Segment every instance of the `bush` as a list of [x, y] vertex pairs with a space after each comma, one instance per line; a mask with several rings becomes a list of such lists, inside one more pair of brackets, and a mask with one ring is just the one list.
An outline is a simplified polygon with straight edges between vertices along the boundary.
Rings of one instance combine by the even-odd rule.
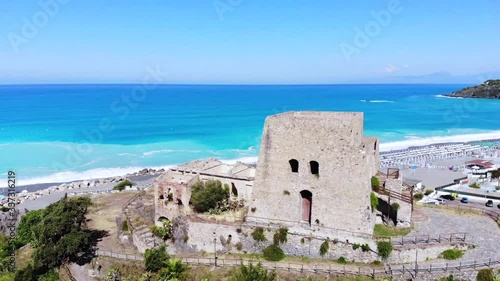
[[257, 227], [251, 234], [254, 240], [257, 241], [261, 242], [263, 241], [267, 241], [267, 239], [264, 233], [264, 229], [261, 227]]
[[164, 241], [170, 238], [172, 234], [172, 223], [168, 220], [163, 220], [162, 223], [164, 225], [160, 226], [153, 226], [152, 225], [151, 230], [154, 236], [158, 237], [164, 240]]
[[215, 209], [220, 203], [226, 199], [228, 199], [230, 194], [228, 185], [223, 186], [221, 182], [217, 180], [209, 180], [205, 182], [198, 181], [191, 186], [192, 193], [190, 202], [194, 208], [195, 211], [201, 213], [209, 211], [211, 209]]
[[481, 188], [480, 187], [480, 185], [479, 184], [475, 182], [476, 183], [469, 184], [469, 187], [477, 189]]
[[0, 209], [0, 211], [5, 212], [9, 212], [10, 210], [10, 208], [5, 206], [1, 206]]
[[329, 248], [329, 239], [326, 239], [320, 246], [320, 255], [323, 256], [328, 252]]
[[441, 258], [443, 258], [449, 260], [453, 260], [461, 258], [464, 254], [464, 252], [460, 250], [456, 249], [449, 249], [444, 251], [438, 256]]
[[125, 189], [126, 186], [131, 186], [134, 184], [130, 181], [128, 180], [124, 180], [126, 181], [123, 181], [117, 184], [113, 187], [113, 190], [117, 190], [121, 191]]
[[262, 268], [261, 262], [255, 266], [251, 263], [247, 266], [241, 264], [239, 271], [235, 274], [231, 280], [238, 281], [274, 281], [276, 278], [276, 272], [274, 271], [268, 272], [268, 270]]
[[355, 242], [352, 246], [353, 250], [355, 250], [359, 248], [360, 246], [360, 244], [356, 243]]
[[238, 251], [241, 251], [242, 249], [242, 243], [240, 242], [238, 242], [235, 246]]
[[370, 201], [372, 212], [377, 209], [379, 200], [378, 199], [378, 198], [374, 192], [371, 192], [370, 197]]
[[268, 260], [269, 261], [279, 261], [285, 258], [285, 255], [283, 251], [278, 245], [273, 244], [263, 249], [263, 253], [264, 259]]
[[377, 246], [378, 254], [383, 260], [387, 260], [387, 259], [390, 255], [392, 251], [392, 245], [390, 242], [384, 241], [379, 241], [381, 242], [377, 242]]
[[492, 269], [480, 269], [476, 278], [477, 281], [494, 281], [495, 279]]
[[347, 260], [343, 257], [342, 256], [340, 257], [336, 260], [337, 263], [342, 264], [347, 264]]
[[291, 194], [288, 190], [284, 190], [283, 193], [285, 195], [290, 195]]
[[392, 204], [391, 205], [392, 209], [397, 212], [399, 210], [400, 206], [398, 203], [394, 203]]
[[371, 181], [371, 185], [373, 190], [376, 191], [380, 188], [380, 183], [379, 179], [375, 176], [372, 176]]
[[164, 265], [165, 263], [169, 258], [165, 246], [160, 246], [162, 247], [146, 249], [144, 256], [145, 265], [147, 270], [152, 272], [156, 272], [160, 270]]
[[371, 249], [368, 244], [363, 244], [362, 243], [361, 248], [363, 252], [367, 252], [371, 250]]
[[275, 233], [273, 237], [273, 240], [274, 244], [278, 245], [281, 244], [288, 242], [287, 241], [288, 228], [284, 227], [286, 228], [279, 228]]
[[127, 232], [129, 229], [128, 225], [128, 221], [126, 219], [122, 221], [121, 229], [123, 232]]
[[423, 194], [421, 193], [418, 193], [414, 194], [413, 198], [416, 200], [421, 200], [423, 198]]

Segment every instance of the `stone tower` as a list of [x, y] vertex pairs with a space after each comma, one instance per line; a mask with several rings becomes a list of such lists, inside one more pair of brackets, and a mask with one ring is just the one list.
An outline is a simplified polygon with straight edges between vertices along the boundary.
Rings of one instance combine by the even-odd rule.
[[267, 117], [263, 133], [253, 190], [247, 221], [282, 224], [305, 230], [316, 228], [333, 237], [340, 232], [346, 235], [373, 235], [374, 217], [370, 207], [371, 177], [377, 173], [379, 165], [378, 139], [363, 136], [363, 113], [349, 112], [288, 112]]

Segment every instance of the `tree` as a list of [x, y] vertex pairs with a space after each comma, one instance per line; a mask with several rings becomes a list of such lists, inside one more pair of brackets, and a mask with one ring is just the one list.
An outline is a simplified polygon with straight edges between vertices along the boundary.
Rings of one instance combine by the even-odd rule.
[[262, 268], [262, 264], [258, 263], [255, 267], [251, 262], [248, 266], [241, 264], [238, 272], [232, 277], [232, 281], [274, 281], [276, 278], [276, 272], [274, 271], [268, 272], [268, 270]]
[[22, 216], [20, 223], [18, 227], [17, 232], [16, 243], [18, 247], [20, 247], [32, 242], [36, 241], [36, 240], [33, 234], [33, 227], [39, 223], [42, 219], [43, 209], [35, 210], [27, 212], [26, 214]]
[[41, 221], [32, 227], [33, 237], [36, 247], [33, 255], [34, 269], [37, 274], [42, 274], [49, 270], [57, 267], [72, 260], [77, 258], [78, 254], [88, 251], [91, 247], [91, 237], [90, 233], [86, 228], [86, 216], [89, 208], [92, 204], [89, 197], [83, 197], [69, 198], [65, 197], [59, 201], [48, 206], [43, 211]]
[[493, 274], [492, 269], [480, 269], [476, 278], [477, 281], [494, 281], [495, 279], [495, 278]]
[[212, 209], [216, 208], [218, 204], [224, 200], [229, 198], [229, 186], [225, 185], [223, 186], [221, 182], [217, 180], [209, 180], [205, 182], [198, 181], [190, 187], [192, 191], [191, 198], [191, 203], [193, 206], [195, 211], [202, 213]]
[[145, 265], [147, 270], [152, 272], [156, 272], [160, 270], [163, 266], [165, 262], [169, 259], [165, 246], [160, 246], [162, 247], [147, 249], [144, 255]]

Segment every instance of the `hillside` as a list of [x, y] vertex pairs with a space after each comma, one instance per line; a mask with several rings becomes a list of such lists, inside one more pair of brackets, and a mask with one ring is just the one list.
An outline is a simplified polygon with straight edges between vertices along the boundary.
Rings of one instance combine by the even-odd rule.
[[464, 88], [464, 89], [457, 91], [447, 95], [446, 96], [454, 97], [473, 98], [499, 99], [500, 99], [500, 80], [488, 80], [483, 83], [477, 86]]

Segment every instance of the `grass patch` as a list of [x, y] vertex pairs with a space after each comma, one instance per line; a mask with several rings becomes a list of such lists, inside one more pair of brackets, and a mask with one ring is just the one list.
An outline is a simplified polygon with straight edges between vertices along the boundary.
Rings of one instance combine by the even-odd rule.
[[441, 258], [448, 260], [455, 260], [461, 258], [464, 254], [465, 253], [461, 250], [455, 249], [449, 249], [444, 251], [438, 256]]
[[383, 260], [387, 260], [392, 251], [392, 245], [390, 242], [382, 241], [381, 241], [377, 243], [377, 246], [378, 254]]
[[320, 255], [323, 256], [329, 251], [329, 239], [325, 240], [320, 246]]
[[376, 224], [374, 228], [374, 237], [378, 238], [385, 237], [404, 236], [408, 235], [411, 231], [411, 228], [402, 228], [390, 227], [380, 224]]

